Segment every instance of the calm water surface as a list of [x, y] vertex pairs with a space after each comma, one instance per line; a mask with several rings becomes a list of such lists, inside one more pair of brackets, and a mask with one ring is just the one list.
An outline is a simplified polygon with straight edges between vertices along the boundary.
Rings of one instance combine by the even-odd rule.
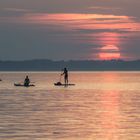
[[[3, 80], [0, 84], [0, 140], [140, 140], [140, 72], [70, 72], [70, 81], [77, 85], [73, 87], [57, 87], [53, 86], [53, 83], [59, 81], [59, 72], [36, 72], [38, 73], [30, 72], [22, 72], [18, 73], [16, 72], [10, 73], [1, 71], [0, 76]], [[35, 82], [36, 86], [28, 88], [20, 87], [15, 87], [12, 85], [16, 82], [21, 82], [24, 78], [27, 73], [33, 82]]]

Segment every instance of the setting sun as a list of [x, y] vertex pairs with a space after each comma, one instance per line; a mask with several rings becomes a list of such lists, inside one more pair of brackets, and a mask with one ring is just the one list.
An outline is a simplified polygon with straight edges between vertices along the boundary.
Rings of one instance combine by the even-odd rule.
[[116, 59], [120, 59], [120, 52], [118, 47], [113, 45], [108, 45], [106, 46], [105, 46], [101, 48], [101, 52], [99, 54], [99, 58], [103, 60], [107, 60]]

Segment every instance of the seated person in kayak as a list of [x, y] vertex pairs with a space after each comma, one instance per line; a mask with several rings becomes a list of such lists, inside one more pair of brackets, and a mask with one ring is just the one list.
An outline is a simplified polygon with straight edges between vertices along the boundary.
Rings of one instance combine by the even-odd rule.
[[30, 80], [28, 76], [27, 75], [24, 81], [24, 86], [29, 86], [30, 82]]

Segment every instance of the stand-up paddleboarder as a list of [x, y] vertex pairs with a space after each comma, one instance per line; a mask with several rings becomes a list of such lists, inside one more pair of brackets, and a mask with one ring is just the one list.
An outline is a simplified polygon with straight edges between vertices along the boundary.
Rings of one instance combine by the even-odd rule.
[[67, 68], [64, 68], [63, 73], [60, 75], [64, 75], [64, 78], [65, 86], [69, 85], [68, 84], [68, 72]]

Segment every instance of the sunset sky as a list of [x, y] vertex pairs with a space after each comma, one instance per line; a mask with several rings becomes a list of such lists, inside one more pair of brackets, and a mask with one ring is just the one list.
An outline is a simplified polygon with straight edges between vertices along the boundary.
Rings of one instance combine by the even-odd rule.
[[79, 60], [88, 59], [92, 60], [115, 59], [120, 59], [131, 60], [140, 59], [140, 0], [1, 0], [0, 3], [0, 60], [17, 60], [38, 59], [67, 60]]

